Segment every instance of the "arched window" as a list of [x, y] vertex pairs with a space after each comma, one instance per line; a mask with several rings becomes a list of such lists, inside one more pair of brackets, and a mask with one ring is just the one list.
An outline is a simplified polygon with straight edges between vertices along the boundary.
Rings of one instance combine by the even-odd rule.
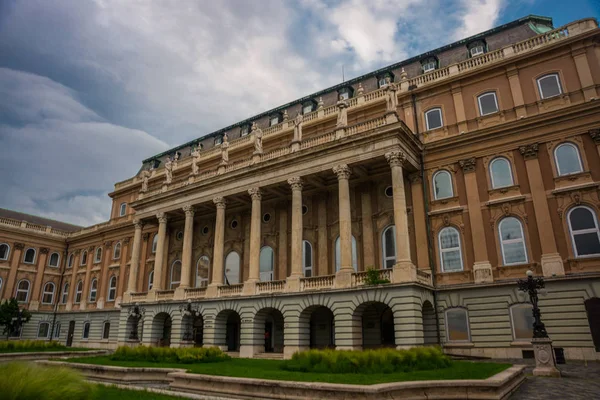
[[102, 335], [102, 339], [106, 339], [105, 340], [109, 339], [110, 333], [110, 323], [109, 321], [105, 321], [103, 325]]
[[149, 272], [148, 277], [148, 290], [151, 290], [153, 286], [153, 282], [154, 272], [153, 270]]
[[571, 143], [564, 143], [556, 147], [555, 152], [554, 152], [558, 175], [561, 176], [579, 173], [583, 171], [581, 160], [578, 148]]
[[78, 304], [81, 302], [83, 289], [83, 283], [81, 279], [77, 284], [76, 287], [75, 299], [75, 303]]
[[87, 339], [89, 338], [90, 328], [90, 322], [84, 322], [83, 327], [82, 335], [82, 339]]
[[54, 299], [55, 287], [54, 283], [50, 282], [47, 282], [44, 286], [42, 296], [42, 304], [53, 304]]
[[478, 96], [478, 102], [480, 114], [482, 116], [498, 112], [498, 106], [496, 94], [495, 92], [488, 92]]
[[441, 108], [433, 108], [435, 109], [428, 110], [425, 114], [426, 124], [427, 130], [431, 130], [439, 128], [443, 126], [443, 123], [442, 112]]
[[499, 222], [499, 234], [502, 253], [504, 265], [509, 265], [527, 263], [527, 255], [522, 224], [516, 217], [506, 217]]
[[238, 253], [232, 250], [227, 256], [225, 260], [225, 269], [224, 274], [225, 282], [229, 284], [236, 284], [240, 283], [240, 278], [239, 274], [240, 270], [240, 257]]
[[59, 266], [60, 258], [59, 254], [55, 252], [56, 253], [52, 253], [49, 259], [48, 265], [52, 267], [57, 267]]
[[514, 340], [525, 340], [530, 341], [533, 337], [533, 325], [534, 321], [532, 304], [514, 304], [510, 309], [511, 322]]
[[94, 263], [100, 263], [102, 259], [102, 248], [100, 247], [98, 247], [95, 251]]
[[195, 287], [206, 287], [208, 284], [209, 276], [210, 260], [208, 256], [204, 255], [199, 258], [196, 265], [196, 270]]
[[80, 262], [80, 266], [83, 266], [87, 264], [87, 251], [84, 250], [82, 253]]
[[50, 324], [47, 322], [40, 322], [38, 326], [37, 338], [40, 339], [45, 339], [49, 338], [50, 328]]
[[97, 290], [98, 282], [96, 278], [93, 278], [90, 285], [89, 300], [90, 303], [92, 303], [96, 301], [97, 294]]
[[437, 200], [453, 197], [453, 189], [451, 176], [449, 172], [445, 170], [441, 170], [434, 174], [433, 178], [434, 192], [434, 199]]
[[121, 255], [121, 242], [117, 242], [113, 250], [113, 259], [116, 260], [120, 259]]
[[8, 244], [4, 243], [3, 243], [1, 244], [0, 245], [0, 260], [8, 260], [8, 259], [10, 252], [10, 247]]
[[25, 303], [28, 301], [29, 292], [30, 288], [30, 283], [28, 280], [24, 279], [18, 282], [16, 289], [16, 299], [18, 302]]
[[446, 310], [445, 315], [447, 338], [449, 342], [466, 342], [470, 341], [469, 320], [467, 310], [462, 308], [452, 308]]
[[439, 247], [442, 272], [463, 271], [463, 266], [460, 236], [457, 229], [453, 227], [445, 227], [439, 233]]
[[304, 277], [313, 277], [313, 255], [312, 246], [310, 242], [306, 240], [303, 240], [303, 251], [302, 255], [303, 269]]
[[127, 205], [126, 203], [121, 203], [119, 209], [119, 216], [121, 216], [121, 217], [126, 215], [126, 211]]
[[562, 90], [558, 74], [554, 73], [539, 77], [537, 81], [540, 97], [541, 99], [545, 99], [557, 96], [562, 94]]
[[0, 278], [0, 298], [2, 297], [2, 293], [3, 281], [1, 277]]
[[113, 275], [109, 280], [109, 285], [108, 290], [107, 301], [114, 301], [116, 297], [117, 283], [117, 277]]
[[181, 279], [181, 269], [182, 265], [180, 260], [175, 260], [171, 266], [170, 275], [170, 289], [175, 289], [179, 286]]
[[260, 281], [264, 282], [273, 280], [274, 260], [274, 252], [272, 248], [268, 246], [264, 246], [260, 251], [259, 259], [260, 277]]
[[61, 298], [61, 303], [65, 305], [68, 299], [69, 291], [70, 286], [69, 283], [65, 283], [63, 287], [62, 297]]
[[55, 339], [59, 339], [60, 337], [61, 327], [61, 323], [59, 322], [58, 321], [55, 325], [53, 338]]
[[70, 254], [68, 257], [67, 267], [70, 268], [72, 268], [74, 260], [74, 254]]
[[568, 220], [570, 233], [574, 251], [576, 257], [583, 257], [600, 255], [600, 233], [597, 216], [594, 210], [585, 206], [578, 206], [571, 209], [568, 214]]
[[28, 248], [25, 253], [24, 258], [24, 263], [30, 264], [34, 264], [35, 260], [36, 253], [35, 249], [31, 248]]
[[[336, 272], [340, 270], [341, 266], [341, 240], [339, 236], [338, 236], [335, 242], [335, 250]], [[355, 272], [357, 271], [357, 256], [356, 239], [352, 234], [352, 265]]]
[[155, 234], [153, 238], [152, 247], [152, 253], [156, 253], [158, 240], [158, 234]]
[[391, 268], [395, 265], [396, 261], [396, 253], [395, 230], [395, 226], [391, 225], [384, 230], [382, 236], [383, 265], [383, 268]]
[[492, 186], [493, 189], [511, 186], [514, 184], [513, 179], [510, 163], [507, 159], [502, 157], [498, 157], [491, 161], [489, 165], [489, 168]]

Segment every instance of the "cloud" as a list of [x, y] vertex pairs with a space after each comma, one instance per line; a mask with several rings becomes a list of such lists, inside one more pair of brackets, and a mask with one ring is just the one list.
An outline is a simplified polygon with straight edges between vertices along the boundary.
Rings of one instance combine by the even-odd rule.
[[461, 4], [464, 11], [460, 19], [461, 24], [455, 31], [453, 36], [455, 40], [471, 36], [494, 27], [497, 23], [503, 4], [503, 0], [462, 0]]

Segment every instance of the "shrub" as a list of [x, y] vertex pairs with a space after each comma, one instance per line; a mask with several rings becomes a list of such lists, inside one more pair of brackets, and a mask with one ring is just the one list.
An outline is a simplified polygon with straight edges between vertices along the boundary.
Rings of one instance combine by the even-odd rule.
[[4, 400], [60, 400], [64, 399], [75, 400], [83, 400], [88, 399], [92, 396], [93, 387], [85, 381], [82, 376], [75, 371], [67, 368], [57, 367], [47, 367], [29, 363], [10, 363], [6, 364], [0, 364], [0, 397]]
[[161, 363], [179, 363], [183, 364], [200, 363], [208, 363], [224, 361], [231, 358], [217, 347], [203, 348], [166, 348], [142, 346], [133, 347], [121, 346], [109, 357], [116, 361], [141, 361]]
[[371, 266], [367, 268], [365, 280], [365, 284], [368, 285], [374, 285], [390, 283], [391, 282], [387, 279], [381, 279], [380, 275], [380, 271], [376, 270]]
[[418, 347], [406, 350], [384, 349], [357, 351], [311, 350], [295, 353], [291, 359], [282, 363], [281, 368], [289, 371], [327, 373], [350, 373], [373, 374], [427, 370], [446, 368], [450, 366], [450, 360], [438, 347]]
[[65, 348], [62, 344], [56, 341], [29, 340], [19, 340], [15, 341], [0, 341], [0, 352], [13, 352], [26, 351], [41, 350], [52, 349], [61, 350]]

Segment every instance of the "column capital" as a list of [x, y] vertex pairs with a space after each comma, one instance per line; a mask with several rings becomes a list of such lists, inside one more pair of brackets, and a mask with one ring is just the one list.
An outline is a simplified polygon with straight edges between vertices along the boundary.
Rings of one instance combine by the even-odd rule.
[[48, 254], [50, 250], [48, 249], [50, 248], [43, 247], [41, 249], [40, 247], [40, 252], [43, 254]]
[[519, 147], [519, 152], [523, 155], [524, 159], [532, 159], [537, 158], [538, 154], [538, 146], [537, 142], [532, 144], [524, 145]]
[[406, 159], [406, 157], [405, 153], [400, 150], [396, 150], [389, 152], [385, 153], [385, 157], [390, 166], [390, 167], [401, 166], [403, 165]]
[[332, 170], [333, 170], [334, 174], [336, 174], [339, 180], [345, 179], [345, 180], [349, 179], [350, 175], [351, 175], [351, 171], [350, 167], [346, 164], [339, 164], [341, 165], [334, 166]]
[[600, 129], [590, 129], [588, 133], [596, 144], [599, 145], [600, 145]]
[[193, 206], [189, 204], [187, 205], [185, 205], [182, 209], [187, 217], [189, 216], [193, 217], [195, 213], [195, 210]]
[[114, 242], [111, 241], [106, 241], [104, 244], [104, 245], [107, 249], [111, 247], [112, 247], [112, 243]]
[[248, 193], [251, 197], [254, 202], [256, 200], [259, 201], [262, 199], [262, 195], [261, 191], [259, 187], [253, 187], [249, 189], [248, 188]]
[[130, 237], [125, 237], [122, 241], [124, 242], [122, 243], [126, 245], [129, 244], [131, 239]]
[[15, 242], [14, 244], [14, 248], [18, 250], [23, 250], [25, 246], [25, 244], [20, 242]]
[[301, 177], [292, 177], [287, 180], [288, 183], [291, 187], [293, 191], [298, 190], [300, 190], [301, 191], [303, 187], [303, 182]]
[[89, 246], [88, 248], [89, 252], [93, 252], [95, 248], [95, 246]]
[[220, 209], [225, 209], [226, 205], [226, 200], [224, 197], [220, 196], [213, 198], [213, 202], [219, 210]]
[[81, 249], [75, 249], [77, 250], [73, 250], [72, 253], [74, 256], [78, 256], [81, 252]]
[[156, 214], [157, 220], [158, 218], [159, 223], [166, 223], [168, 219], [167, 215], [164, 212], [160, 212]]
[[475, 171], [476, 165], [476, 158], [469, 158], [467, 159], [461, 160], [460, 159], [459, 164], [463, 170], [464, 173], [473, 172]]
[[142, 229], [144, 224], [143, 223], [142, 221], [138, 219], [134, 219], [133, 222], [135, 230], [136, 229]]
[[150, 233], [147, 232], [143, 234], [143, 239], [144, 241], [148, 241], [149, 237], [150, 237]]
[[418, 184], [422, 183], [422, 178], [419, 172], [415, 172], [417, 173], [410, 174], [408, 177], [409, 179], [412, 184]]

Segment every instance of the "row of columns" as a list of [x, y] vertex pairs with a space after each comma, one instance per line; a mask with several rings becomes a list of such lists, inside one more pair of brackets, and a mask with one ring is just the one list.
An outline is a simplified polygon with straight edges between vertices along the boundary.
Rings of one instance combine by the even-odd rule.
[[[411, 260], [403, 170], [405, 156], [402, 151], [398, 150], [384, 154], [391, 168], [396, 239], [397, 261], [394, 271], [394, 281], [416, 281], [416, 269]], [[338, 179], [340, 247], [340, 269], [336, 274], [336, 287], [350, 287], [353, 270], [352, 247], [350, 188], [349, 181], [352, 169], [345, 163], [332, 168]], [[303, 276], [302, 259], [303, 226], [302, 205], [302, 196], [303, 182], [301, 177], [292, 177], [287, 181], [292, 191], [291, 222], [291, 272], [286, 281], [287, 291], [300, 291], [300, 280]], [[247, 190], [252, 200], [251, 212], [249, 277], [244, 283], [243, 293], [250, 295], [256, 292], [256, 285], [260, 277], [261, 211], [262, 194], [260, 188], [254, 187]], [[224, 267], [224, 246], [226, 198], [217, 197], [213, 199], [216, 209], [213, 258], [212, 280], [207, 289], [207, 297], [216, 297], [219, 286], [223, 285]], [[182, 258], [181, 281], [174, 298], [183, 298], [184, 289], [191, 287], [194, 206], [188, 205], [183, 208], [185, 219]], [[164, 254], [168, 219], [165, 213], [158, 213], [159, 227], [155, 257], [153, 290], [160, 290], [163, 285]], [[142, 222], [134, 221], [135, 228], [129, 280], [127, 293], [135, 292], [138, 279], [142, 233]]]

